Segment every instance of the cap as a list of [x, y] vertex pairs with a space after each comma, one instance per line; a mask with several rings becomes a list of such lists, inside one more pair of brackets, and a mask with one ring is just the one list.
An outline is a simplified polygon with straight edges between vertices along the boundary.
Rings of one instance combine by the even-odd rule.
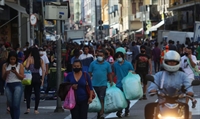
[[118, 52], [122, 52], [124, 55], [126, 52], [126, 50], [122, 47], [120, 47], [116, 49], [116, 54]]

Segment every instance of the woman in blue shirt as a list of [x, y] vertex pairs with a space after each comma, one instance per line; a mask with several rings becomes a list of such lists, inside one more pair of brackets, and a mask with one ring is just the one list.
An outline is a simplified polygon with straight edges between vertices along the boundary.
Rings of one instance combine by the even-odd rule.
[[[68, 73], [68, 74], [65, 79], [66, 82], [70, 82], [72, 85], [73, 83], [72, 88], [74, 89], [76, 96], [76, 106], [71, 110], [70, 110], [72, 117], [72, 119], [87, 119], [88, 108], [90, 103], [92, 102], [92, 98], [93, 90], [91, 81], [89, 76], [88, 73], [82, 71], [82, 65], [80, 60], [76, 60], [73, 62], [72, 69], [73, 67], [73, 72]], [[87, 82], [90, 88], [90, 95], [88, 95], [86, 88]]]

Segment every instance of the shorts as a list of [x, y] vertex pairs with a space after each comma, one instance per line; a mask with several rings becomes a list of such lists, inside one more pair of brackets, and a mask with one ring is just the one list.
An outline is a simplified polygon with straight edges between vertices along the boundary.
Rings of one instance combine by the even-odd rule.
[[100, 100], [100, 101], [104, 101], [104, 100], [106, 93], [107, 86], [101, 86], [99, 87], [93, 87], [97, 95]]
[[145, 78], [148, 73], [144, 72], [138, 72], [137, 75], [138, 73], [141, 79], [141, 83], [142, 81], [143, 85], [147, 85], [147, 81], [148, 82], [146, 78]]

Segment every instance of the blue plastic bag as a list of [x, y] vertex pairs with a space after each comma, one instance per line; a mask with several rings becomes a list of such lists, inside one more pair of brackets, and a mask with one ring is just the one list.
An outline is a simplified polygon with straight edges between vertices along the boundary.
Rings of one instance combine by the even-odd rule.
[[94, 89], [94, 91], [96, 96], [95, 97], [92, 101], [93, 102], [89, 104], [88, 112], [99, 112], [100, 111], [102, 107], [99, 99], [95, 91]]
[[106, 88], [106, 93], [104, 105], [104, 113], [107, 113], [105, 114], [118, 111], [127, 107], [127, 102], [123, 93], [120, 89], [115, 86], [115, 84], [113, 84], [110, 88], [110, 86], [109, 84], [107, 90]]
[[139, 99], [143, 96], [143, 92], [141, 83], [140, 76], [138, 74], [134, 74], [131, 72], [129, 72], [127, 76], [123, 78], [122, 83], [123, 90], [125, 95], [126, 99], [131, 100]]

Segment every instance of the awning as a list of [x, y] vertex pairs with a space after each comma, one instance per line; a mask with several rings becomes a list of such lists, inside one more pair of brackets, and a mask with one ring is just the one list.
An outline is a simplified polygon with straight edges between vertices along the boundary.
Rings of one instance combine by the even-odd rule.
[[186, 8], [191, 7], [195, 5], [200, 4], [200, 0], [195, 0], [187, 2], [181, 4], [175, 5], [166, 9], [169, 11], [174, 11], [181, 10]]
[[157, 28], [161, 27], [164, 23], [164, 20], [163, 20], [157, 24], [154, 26], [153, 26], [148, 30], [151, 31], [157, 31]]
[[28, 14], [27, 13], [24, 7], [21, 6], [15, 3], [9, 2], [5, 2], [6, 5], [24, 14]]
[[140, 30], [135, 31], [136, 33], [139, 32], [143, 31], [143, 28], [138, 29]]

